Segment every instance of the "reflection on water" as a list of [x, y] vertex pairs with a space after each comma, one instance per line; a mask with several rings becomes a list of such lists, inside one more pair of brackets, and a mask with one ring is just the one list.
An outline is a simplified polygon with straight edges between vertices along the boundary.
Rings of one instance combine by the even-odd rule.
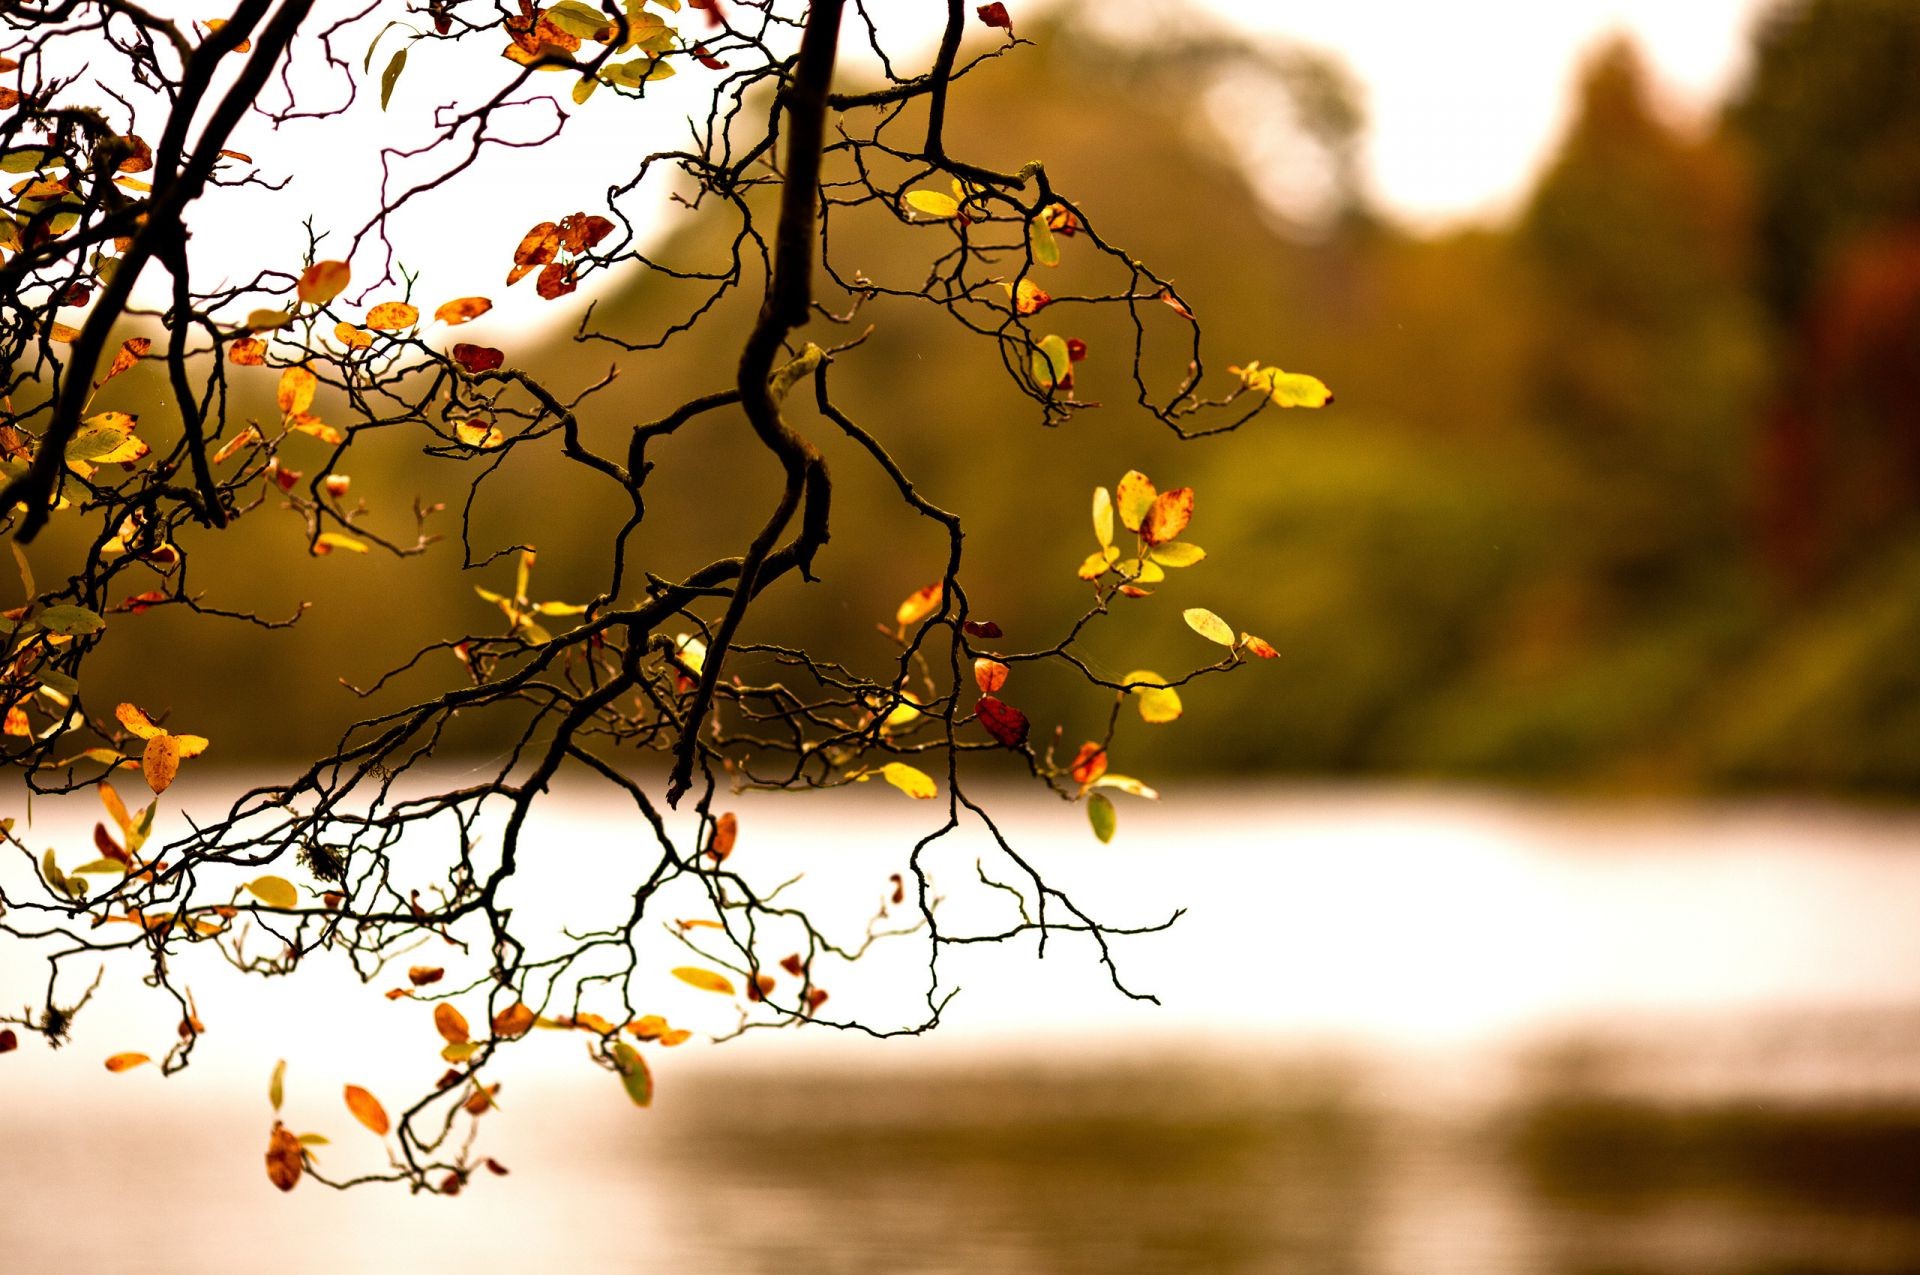
[[[1365, 796], [1219, 803], [1206, 874], [1177, 878], [1190, 918], [1166, 940], [1131, 952], [1163, 1011], [1120, 1003], [1080, 964], [1013, 954], [969, 967], [952, 1027], [931, 1039], [887, 1042], [786, 1033], [661, 1058], [657, 1108], [637, 1114], [558, 1032], [502, 1060], [502, 1111], [486, 1118], [485, 1148], [514, 1169], [449, 1200], [415, 1200], [391, 1191], [272, 1193], [261, 1174], [266, 1076], [275, 1056], [290, 1055], [289, 1120], [330, 1135], [329, 1165], [375, 1167], [378, 1147], [338, 1106], [343, 1079], [397, 1093], [438, 1063], [418, 1009], [346, 982], [195, 984], [211, 1030], [192, 1070], [164, 1083], [151, 1069], [109, 1078], [94, 1060], [143, 1039], [140, 1014], [107, 994], [64, 1057], [30, 1046], [0, 1060], [0, 1272], [329, 1275], [424, 1271], [955, 1272], [1284, 1272], [1305, 1275], [1862, 1275], [1920, 1271], [1920, 838], [1913, 819], [1755, 809], [1620, 817], [1541, 804]], [[1167, 857], [1189, 844], [1170, 833], [1094, 853], [1077, 825], [1046, 846], [1057, 867], [1123, 909], [1168, 893]], [[856, 884], [892, 869], [876, 838], [799, 815], [753, 852], [834, 864]], [[32, 972], [0, 963], [0, 997], [24, 1001]], [[1030, 838], [1051, 838], [1051, 809], [1032, 812]]]

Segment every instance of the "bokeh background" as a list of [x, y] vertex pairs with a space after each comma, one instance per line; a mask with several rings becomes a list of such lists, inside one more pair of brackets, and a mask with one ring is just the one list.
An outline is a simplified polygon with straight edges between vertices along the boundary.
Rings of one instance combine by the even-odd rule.
[[[969, 594], [1016, 639], [1051, 633], [1078, 610], [1088, 491], [1132, 467], [1199, 493], [1191, 536], [1212, 555], [1095, 642], [1098, 666], [1176, 668], [1196, 659], [1176, 610], [1204, 604], [1275, 643], [1283, 659], [1195, 689], [1179, 726], [1125, 738], [1125, 769], [1164, 787], [1164, 810], [1124, 810], [1120, 843], [1101, 852], [1073, 815], [1006, 797], [1013, 822], [1069, 879], [1121, 908], [1189, 904], [1182, 927], [1134, 947], [1163, 1010], [1118, 1002], [1080, 951], [978, 965], [952, 1030], [929, 1042], [755, 1042], [675, 1059], [643, 1127], [564, 1049], [511, 1080], [498, 1131], [517, 1175], [455, 1202], [299, 1196], [260, 1213], [253, 1088], [282, 1054], [374, 1079], [391, 1009], [354, 986], [268, 993], [236, 987], [189, 1074], [106, 1077], [90, 1059], [126, 1044], [95, 1032], [68, 1057], [9, 1058], [0, 1158], [0, 1237], [32, 1269], [118, 1269], [122, 1232], [79, 1233], [27, 1207], [112, 1166], [131, 1225], [192, 1218], [225, 1238], [194, 1250], [142, 1249], [145, 1269], [242, 1269], [267, 1244], [287, 1271], [605, 1264], [609, 1269], [1468, 1272], [1648, 1275], [1920, 1271], [1920, 819], [1906, 803], [1920, 793], [1920, 7], [1907, 0], [1773, 0], [1700, 7], [1695, 41], [1641, 41], [1656, 19], [1587, 32], [1551, 96], [1500, 93], [1553, 67], [1530, 3], [1464, 5], [1423, 133], [1372, 43], [1289, 39], [1286, 6], [1056, 5], [1014, 15], [1031, 48], [984, 69], [954, 96], [954, 151], [1010, 167], [1039, 154], [1116, 242], [1178, 279], [1218, 366], [1253, 359], [1318, 373], [1339, 395], [1327, 411], [1268, 415], [1231, 437], [1181, 445], [1125, 402], [1124, 329], [1087, 324], [1081, 394], [1116, 402], [1054, 431], [997, 379], [998, 355], [931, 309], [875, 304], [875, 336], [842, 367], [847, 401], [935, 500], [966, 516]], [[91, 695], [169, 703], [215, 745], [185, 791], [206, 794], [291, 761], [365, 708], [346, 694], [425, 641], [497, 624], [471, 585], [503, 586], [509, 565], [455, 575], [448, 559], [308, 558], [298, 522], [261, 515], [253, 530], [192, 546], [209, 599], [308, 615], [275, 635], [146, 613], [102, 650]], [[823, 586], [771, 596], [756, 628], [861, 663], [889, 658], [874, 624], [937, 572], [940, 552], [852, 453], [829, 452], [841, 490]], [[661, 447], [642, 555], [665, 574], [740, 544], [777, 481], [729, 423]], [[538, 545], [535, 596], [582, 600], [596, 591], [618, 507], [546, 456], [479, 502], [480, 541]], [[727, 377], [751, 300], [735, 300], [588, 414], [606, 438]], [[742, 818], [793, 853], [881, 855], [906, 840], [885, 803], [806, 811], [758, 802]], [[376, 510], [454, 496], [461, 475], [376, 438], [353, 479]], [[609, 350], [525, 323], [491, 338], [563, 385], [601, 375]], [[606, 330], [658, 328], [687, 298], [658, 276], [616, 277], [592, 298]], [[1021, 706], [1072, 735], [1104, 719], [1101, 697], [1035, 679]], [[874, 277], [911, 278], [926, 241], [878, 236], [857, 264]], [[712, 263], [720, 228], [660, 220], [664, 258]], [[453, 764], [484, 762], [500, 744], [479, 723], [454, 741]], [[579, 794], [554, 844], [613, 817]], [[468, 253], [501, 261], [544, 203]], [[1373, 102], [1393, 105], [1395, 169], [1379, 162]], [[1408, 154], [1472, 177], [1420, 189]], [[141, 1012], [109, 997], [116, 1031]]]

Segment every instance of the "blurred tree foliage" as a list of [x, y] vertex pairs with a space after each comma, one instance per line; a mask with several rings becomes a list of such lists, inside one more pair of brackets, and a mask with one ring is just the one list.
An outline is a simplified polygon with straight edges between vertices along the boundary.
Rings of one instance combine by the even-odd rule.
[[[933, 430], [903, 443], [898, 458], [969, 523], [977, 610], [1035, 631], [1078, 613], [1087, 492], [1129, 465], [1204, 493], [1193, 534], [1259, 583], [1232, 610], [1284, 653], [1271, 673], [1188, 703], [1198, 727], [1139, 764], [1280, 774], [1414, 774], [1630, 787], [1785, 785], [1920, 794], [1920, 7], [1906, 0], [1787, 0], [1756, 31], [1755, 59], [1736, 98], [1719, 119], [1675, 120], [1634, 49], [1618, 42], [1595, 52], [1562, 146], [1513, 222], [1421, 237], [1394, 227], [1369, 208], [1357, 163], [1360, 96], [1337, 65], [1290, 48], [1235, 47], [1195, 22], [1149, 55], [1094, 11], [1020, 32], [1041, 42], [1038, 54], [988, 67], [957, 99], [949, 132], [983, 157], [1013, 167], [1043, 148], [1059, 179], [1145, 257], [1190, 262], [1182, 292], [1209, 315], [1217, 356], [1283, 349], [1341, 390], [1328, 414], [1278, 417], [1230, 448], [1174, 447], [1126, 401], [1123, 331], [1088, 327], [1080, 394], [1114, 403], [1056, 430]], [[293, 631], [264, 645], [287, 668], [347, 646], [369, 675], [421, 636], [484, 624], [486, 605], [469, 593], [426, 593], [415, 580], [432, 566], [378, 560], [318, 561], [283, 582], [290, 611], [304, 597], [316, 604]], [[994, 377], [930, 369], [965, 367], [937, 314], [891, 313], [863, 352], [855, 416], [898, 424], [951, 419], [955, 402], [985, 421], [1019, 409]], [[803, 644], [885, 622], [898, 599], [936, 574], [942, 546], [908, 520], [841, 527], [825, 551], [837, 578], [867, 582], [867, 606], [812, 610], [797, 589], [763, 621]], [[662, 493], [639, 550], [664, 572], [739, 540], [779, 479], [770, 466], [739, 468], [740, 440], [720, 430], [674, 438], [712, 479], [705, 491]], [[503, 492], [478, 524], [501, 541], [534, 542], [543, 590], [558, 598], [591, 592], [569, 572], [576, 548], [602, 543], [624, 514], [564, 487]], [[274, 755], [282, 735], [260, 701], [284, 714], [347, 720], [346, 693], [304, 692], [237, 626], [230, 649], [196, 652], [209, 687], [241, 673], [261, 695], [235, 698], [232, 721], [197, 721], [233, 756]], [[623, 409], [638, 420], [702, 386], [752, 316], [750, 298], [682, 347], [683, 375], [626, 388]], [[659, 276], [598, 302], [596, 326], [655, 327], [680, 302], [673, 280]], [[399, 448], [369, 496], [436, 498], [431, 463]], [[831, 233], [868, 236], [865, 274], [890, 279], [912, 258], [885, 226], [834, 222]], [[216, 537], [199, 549], [216, 593], [222, 571], [258, 572], [245, 548]], [[1179, 663], [1187, 632], [1126, 640], [1131, 663]], [[595, 378], [593, 349], [556, 340], [538, 361]], [[830, 454], [848, 509], [887, 509], [858, 489], [865, 471]], [[696, 232], [663, 250], [695, 266], [720, 251]], [[1194, 605], [1206, 563], [1164, 587]], [[148, 616], [151, 651], [185, 638]], [[1028, 689], [1036, 720], [1073, 710]], [[1207, 502], [1254, 513], [1210, 520]]]

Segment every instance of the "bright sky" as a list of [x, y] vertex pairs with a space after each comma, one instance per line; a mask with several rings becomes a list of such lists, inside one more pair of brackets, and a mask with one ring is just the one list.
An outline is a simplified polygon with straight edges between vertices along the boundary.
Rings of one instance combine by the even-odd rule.
[[1302, 41], [1339, 54], [1365, 84], [1371, 126], [1367, 149], [1375, 192], [1392, 210], [1426, 223], [1498, 211], [1521, 192], [1534, 168], [1546, 157], [1564, 123], [1569, 83], [1584, 54], [1611, 32], [1626, 30], [1638, 41], [1679, 106], [1700, 108], [1711, 104], [1741, 72], [1746, 33], [1766, 0], [1453, 0], [1445, 4], [1411, 0], [1195, 0], [1237, 25]]

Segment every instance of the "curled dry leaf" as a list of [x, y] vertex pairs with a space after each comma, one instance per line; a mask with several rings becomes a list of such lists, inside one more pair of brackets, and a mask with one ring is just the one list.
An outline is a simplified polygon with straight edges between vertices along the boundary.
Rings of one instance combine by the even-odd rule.
[[732, 812], [725, 812], [718, 817], [706, 853], [716, 862], [723, 862], [732, 853], [737, 836], [738, 824], [736, 815]]
[[366, 1128], [378, 1135], [385, 1136], [391, 1127], [389, 1118], [382, 1104], [367, 1090], [359, 1086], [349, 1084], [344, 1087], [344, 1100], [351, 1114]]

